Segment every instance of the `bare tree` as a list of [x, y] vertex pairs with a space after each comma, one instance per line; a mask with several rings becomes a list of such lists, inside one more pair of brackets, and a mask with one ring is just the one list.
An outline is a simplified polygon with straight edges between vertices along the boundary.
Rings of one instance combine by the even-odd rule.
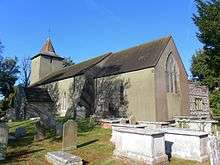
[[65, 58], [63, 61], [63, 67], [67, 67], [75, 64], [72, 59], [71, 57], [67, 57], [69, 58]]
[[26, 57], [24, 57], [21, 62], [21, 68], [20, 66], [21, 70], [21, 82], [24, 87], [25, 87], [29, 86], [30, 82], [31, 66], [31, 62], [30, 57], [24, 58]]

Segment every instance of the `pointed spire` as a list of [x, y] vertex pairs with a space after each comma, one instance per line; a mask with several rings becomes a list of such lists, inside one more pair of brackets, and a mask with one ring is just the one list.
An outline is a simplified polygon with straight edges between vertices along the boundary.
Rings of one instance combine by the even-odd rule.
[[60, 55], [57, 55], [52, 43], [51, 39], [50, 38], [49, 36], [46, 41], [40, 50], [40, 52], [30, 59], [33, 59], [41, 55], [52, 57], [58, 59], [62, 60], [65, 58], [58, 56]]
[[52, 42], [49, 36], [45, 43], [41, 49], [41, 52], [47, 52], [48, 54], [48, 52], [56, 54], [55, 50], [52, 44]]

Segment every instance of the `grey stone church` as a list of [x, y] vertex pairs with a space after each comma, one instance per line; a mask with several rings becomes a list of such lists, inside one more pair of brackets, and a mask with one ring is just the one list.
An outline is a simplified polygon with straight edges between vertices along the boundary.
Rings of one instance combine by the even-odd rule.
[[188, 76], [183, 64], [179, 53], [171, 36], [169, 36], [142, 44], [117, 52], [110, 52], [68, 67], [63, 67], [63, 62], [64, 58], [58, 55], [55, 50], [50, 39], [46, 41], [39, 53], [32, 57], [31, 83], [29, 87], [22, 89], [24, 94], [25, 104], [20, 104], [27, 114], [33, 109], [40, 109], [44, 111], [51, 110], [61, 116], [70, 115], [74, 117], [87, 117], [94, 114], [103, 118], [112, 117], [126, 117], [133, 114], [137, 120], [158, 121], [165, 121], [172, 120], [174, 116], [186, 115], [209, 116], [208, 89], [188, 80]]

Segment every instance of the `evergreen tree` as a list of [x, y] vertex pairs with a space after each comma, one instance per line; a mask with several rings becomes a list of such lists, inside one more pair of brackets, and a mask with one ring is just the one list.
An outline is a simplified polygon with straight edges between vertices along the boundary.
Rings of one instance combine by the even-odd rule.
[[[220, 33], [220, 0], [214, 0], [208, 1], [200, 0], [196, 0], [196, 4], [198, 13], [193, 15], [193, 20], [196, 26], [198, 27], [199, 31], [197, 34], [197, 36], [200, 42], [203, 43], [204, 54], [202, 55], [198, 55], [198, 58], [203, 58], [204, 62], [203, 64], [208, 66], [206, 69], [211, 77], [214, 82], [210, 82], [207, 84], [211, 89], [212, 90], [216, 87], [220, 87]], [[204, 79], [206, 79], [207, 74], [204, 74]]]
[[4, 97], [8, 97], [11, 92], [13, 91], [13, 87], [17, 79], [17, 73], [19, 73], [18, 67], [17, 65], [17, 61], [15, 57], [15, 59], [9, 58], [3, 58], [1, 55], [0, 58], [0, 95], [1, 93]]
[[198, 39], [203, 45], [203, 50], [197, 52], [193, 55], [192, 60], [191, 71], [194, 78], [196, 77], [203, 84], [207, 85], [210, 90], [210, 99], [211, 107], [215, 113], [220, 113], [220, 100], [215, 98], [220, 98], [220, 93], [219, 89], [220, 85], [220, 0], [195, 0], [197, 9], [197, 13], [193, 15], [193, 20], [199, 31], [197, 34]]
[[[4, 58], [0, 53], [0, 95], [4, 96], [4, 98], [5, 99], [1, 100], [0, 109], [0, 113], [2, 110], [6, 110], [10, 101], [10, 96], [13, 92], [13, 88], [15, 83], [17, 79], [17, 75], [19, 72], [17, 64], [17, 62], [16, 58]], [[2, 52], [2, 49], [3, 47], [1, 43], [0, 48], [0, 52]], [[1, 116], [1, 112], [0, 114]]]

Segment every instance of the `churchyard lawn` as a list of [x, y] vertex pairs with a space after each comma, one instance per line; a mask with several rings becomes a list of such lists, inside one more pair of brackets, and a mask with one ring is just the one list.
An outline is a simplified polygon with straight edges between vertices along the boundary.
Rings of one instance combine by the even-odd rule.
[[[49, 137], [46, 139], [38, 142], [34, 141], [35, 125], [33, 121], [26, 120], [28, 121], [14, 122], [7, 123], [10, 129], [9, 131], [11, 135], [13, 135], [17, 127], [25, 127], [27, 130], [27, 135], [20, 139], [14, 140], [10, 140], [7, 152], [7, 156], [5, 161], [0, 163], [0, 164], [11, 165], [40, 165], [46, 164], [45, 160], [45, 154], [50, 151], [54, 151], [61, 150], [62, 145], [61, 142], [61, 138], [54, 137], [50, 132]], [[111, 134], [111, 129], [104, 129], [97, 126], [89, 131], [83, 128], [79, 129], [77, 145], [77, 149], [70, 152], [71, 153], [81, 157], [84, 160], [85, 164], [110, 165], [124, 165], [129, 163], [126, 160], [122, 159], [117, 159], [112, 156], [113, 151], [114, 147], [110, 142]], [[201, 164], [195, 162], [177, 159], [172, 158], [170, 165], [192, 165]], [[209, 165], [209, 163], [205, 163], [207, 164], [202, 165]]]

